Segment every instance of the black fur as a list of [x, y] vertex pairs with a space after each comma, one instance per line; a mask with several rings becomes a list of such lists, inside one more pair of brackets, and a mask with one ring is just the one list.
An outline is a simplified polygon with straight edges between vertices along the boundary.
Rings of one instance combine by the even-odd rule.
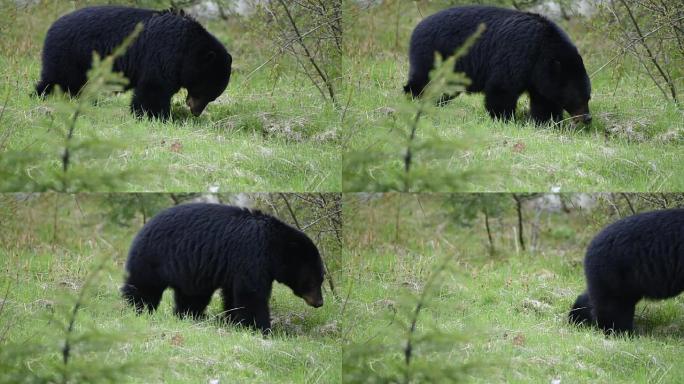
[[182, 87], [188, 90], [187, 103], [196, 117], [200, 114], [208, 103], [216, 99], [225, 89], [229, 81], [232, 58], [222, 44], [193, 19], [177, 12], [149, 10], [115, 6], [100, 6], [81, 9], [59, 18], [49, 29], [43, 47], [41, 80], [35, 87], [37, 95], [50, 94], [56, 84], [72, 95], [76, 95], [84, 85], [87, 79], [86, 75], [91, 65], [93, 50], [101, 56], [107, 56], [130, 35], [138, 22], [143, 22], [143, 31], [123, 56], [115, 62], [114, 70], [122, 72], [129, 80], [128, 89], [134, 89], [131, 107], [135, 114], [165, 119], [169, 117], [171, 97]]
[[569, 314], [569, 322], [576, 324], [588, 325], [593, 323], [594, 321], [593, 317], [591, 313], [592, 309], [590, 302], [588, 293], [585, 292], [578, 296]]
[[187, 204], [170, 208], [157, 215], [144, 226], [133, 241], [126, 265], [128, 275], [122, 290], [124, 298], [140, 312], [146, 307], [151, 312], [157, 308], [164, 290], [169, 286], [175, 290], [175, 313], [180, 316], [201, 317], [215, 290], [221, 289], [227, 319], [235, 323], [254, 326], [263, 332], [270, 330], [270, 316], [268, 302], [274, 280], [286, 285], [311, 306], [318, 307], [323, 304], [321, 289], [324, 276], [323, 264], [316, 246], [304, 233], [269, 215], [236, 207], [214, 204]]
[[557, 25], [540, 15], [501, 8], [482, 6], [467, 6], [447, 9], [427, 17], [418, 24], [412, 34], [409, 53], [410, 67], [409, 79], [404, 91], [418, 98], [429, 81], [428, 76], [434, 65], [434, 56], [436, 52], [445, 58], [452, 55], [476, 29], [479, 24], [484, 23], [486, 30], [466, 55], [457, 62], [455, 70], [466, 74], [472, 80], [466, 91], [473, 92], [484, 92], [486, 108], [492, 118], [509, 119], [514, 116], [517, 100], [522, 93], [528, 92], [531, 100], [531, 117], [539, 123], [561, 120], [564, 108], [572, 116], [587, 122], [591, 120], [588, 105], [590, 97], [590, 82], [581, 57], [569, 38]]
[[570, 322], [596, 324], [605, 331], [632, 332], [635, 306], [642, 298], [653, 299], [664, 299], [676, 296], [684, 290], [684, 209], [670, 209], [639, 214], [622, 219], [608, 226], [593, 239], [588, 248], [584, 262], [584, 266], [588, 290], [578, 297], [569, 315]]

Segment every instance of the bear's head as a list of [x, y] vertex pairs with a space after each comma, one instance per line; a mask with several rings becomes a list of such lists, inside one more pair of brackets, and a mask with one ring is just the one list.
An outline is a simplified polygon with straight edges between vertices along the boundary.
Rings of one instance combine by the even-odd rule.
[[213, 101], [221, 95], [226, 88], [229, 82], [231, 73], [232, 57], [219, 42], [212, 38], [208, 43], [198, 45], [194, 47], [190, 47], [187, 55], [184, 59], [181, 84], [188, 92], [186, 103], [194, 116], [199, 116], [203, 111], [209, 102]]
[[557, 103], [568, 113], [575, 122], [590, 123], [592, 119], [588, 104], [591, 97], [591, 85], [582, 58], [573, 46], [574, 51], [551, 55], [543, 59], [541, 65], [537, 67], [535, 77], [535, 87], [544, 97]]
[[570, 312], [568, 317], [570, 323], [575, 324], [581, 324], [588, 325], [594, 322], [592, 314], [592, 309], [588, 293], [586, 292], [578, 296]]
[[280, 261], [277, 262], [281, 265], [276, 267], [275, 280], [291, 288], [295, 295], [302, 298], [309, 305], [316, 308], [323, 306], [322, 286], [325, 273], [322, 260], [317, 248], [311, 240], [303, 233], [295, 229], [292, 230], [296, 232], [291, 233], [282, 245], [282, 251]]

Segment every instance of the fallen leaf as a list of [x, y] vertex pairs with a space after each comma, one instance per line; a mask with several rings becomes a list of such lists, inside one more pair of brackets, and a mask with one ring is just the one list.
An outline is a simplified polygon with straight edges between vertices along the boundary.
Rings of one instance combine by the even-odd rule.
[[519, 141], [513, 145], [513, 151], [517, 153], [520, 153], [524, 151], [526, 147], [526, 145], [521, 141]]
[[523, 346], [525, 343], [525, 336], [522, 334], [517, 334], [517, 335], [513, 337], [513, 344], [516, 346]]
[[180, 346], [183, 344], [184, 340], [183, 336], [179, 333], [177, 333], [173, 335], [170, 341], [172, 345], [176, 346]]
[[179, 141], [177, 140], [173, 142], [170, 147], [170, 150], [175, 153], [180, 153], [182, 149], [182, 143]]

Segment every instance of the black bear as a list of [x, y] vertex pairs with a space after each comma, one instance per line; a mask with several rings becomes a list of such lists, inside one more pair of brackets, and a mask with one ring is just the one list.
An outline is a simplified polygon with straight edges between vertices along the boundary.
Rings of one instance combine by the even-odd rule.
[[151, 312], [157, 308], [164, 290], [168, 287], [174, 288], [175, 313], [180, 316], [201, 317], [216, 289], [221, 289], [225, 314], [229, 321], [255, 327], [265, 333], [270, 331], [269, 301], [273, 280], [283, 283], [312, 307], [323, 306], [321, 287], [324, 277], [323, 263], [316, 246], [304, 233], [267, 214], [236, 207], [214, 204], [195, 203], [175, 206], [160, 213], [144, 225], [133, 241], [126, 264], [127, 278], [122, 289], [123, 297], [141, 313], [145, 307]]
[[588, 290], [578, 297], [569, 314], [569, 322], [577, 324], [596, 324], [606, 332], [631, 332], [633, 328], [633, 319], [636, 305], [642, 298], [653, 299], [664, 299], [673, 297], [684, 291], [684, 209], [669, 209], [638, 214], [620, 220], [606, 227], [591, 242], [585, 255], [584, 266]]
[[464, 72], [471, 81], [467, 92], [484, 92], [486, 108], [492, 118], [508, 120], [514, 116], [517, 100], [523, 92], [529, 93], [531, 117], [538, 123], [562, 120], [563, 110], [567, 110], [574, 120], [590, 123], [591, 116], [588, 105], [591, 90], [590, 82], [580, 54], [567, 35], [554, 23], [540, 15], [501, 8], [482, 6], [466, 6], [446, 9], [424, 19], [416, 26], [411, 37], [409, 53], [410, 70], [409, 79], [404, 91], [418, 98], [429, 81], [429, 72], [433, 69], [435, 52], [445, 58], [452, 55], [476, 30], [481, 23], [485, 25], [485, 30], [466, 55], [457, 61], [455, 71]]
[[131, 109], [138, 116], [148, 115], [152, 117], [164, 119], [169, 118], [171, 97], [182, 87], [188, 91], [186, 102], [194, 116], [199, 116], [208, 103], [216, 99], [225, 89], [229, 81], [232, 58], [223, 45], [197, 22], [181, 12], [169, 11], [158, 11], [115, 6], [99, 6], [80, 9], [59, 18], [48, 30], [42, 53], [42, 69], [41, 80], [35, 87], [36, 93], [41, 96], [50, 93], [56, 84], [71, 95], [76, 95], [87, 81], [87, 73], [91, 65], [93, 52], [106, 57], [131, 34], [138, 23], [143, 23], [143, 30], [124, 55], [114, 62], [114, 70], [123, 73], [129, 81], [127, 89], [134, 89]]

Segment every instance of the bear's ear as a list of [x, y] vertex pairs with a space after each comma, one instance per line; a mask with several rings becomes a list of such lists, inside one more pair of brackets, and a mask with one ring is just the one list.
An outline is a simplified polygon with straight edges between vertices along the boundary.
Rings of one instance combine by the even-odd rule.
[[204, 56], [204, 61], [207, 62], [211, 62], [216, 57], [216, 53], [213, 51], [208, 51]]

